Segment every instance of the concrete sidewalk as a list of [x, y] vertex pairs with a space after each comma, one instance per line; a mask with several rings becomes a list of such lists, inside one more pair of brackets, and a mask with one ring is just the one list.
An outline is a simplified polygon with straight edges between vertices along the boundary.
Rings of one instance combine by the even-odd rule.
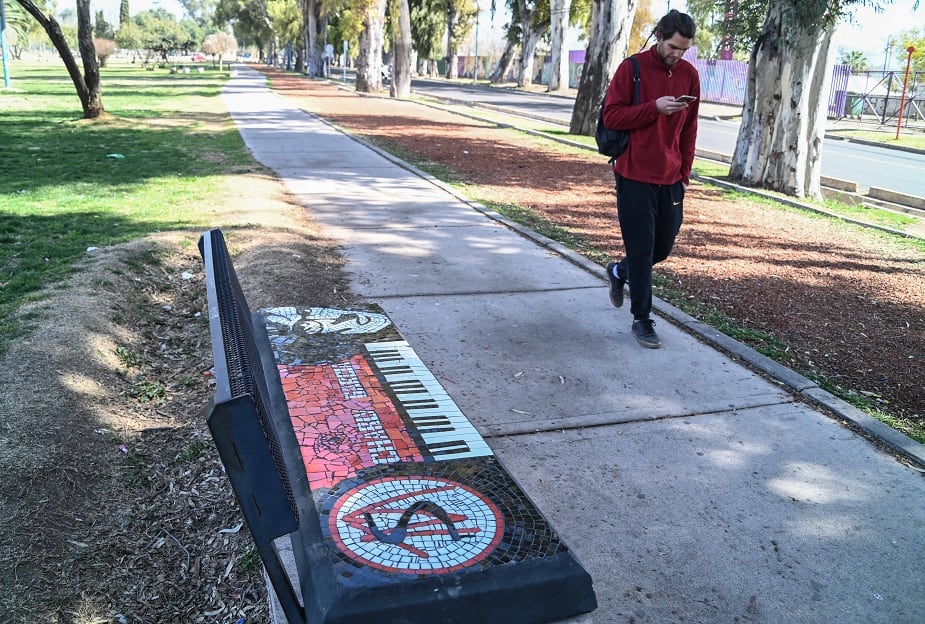
[[[381, 306], [591, 573], [600, 607], [593, 615], [594, 624], [624, 623], [715, 622], [918, 624], [925, 613], [925, 540], [925, 481], [921, 473], [792, 395], [793, 382], [769, 381], [665, 319], [657, 321], [663, 349], [645, 350], [630, 336], [630, 311], [611, 307], [602, 269], [545, 240], [529, 236], [407, 166], [346, 135], [267, 90], [263, 76], [239, 65], [238, 75], [225, 86], [224, 98], [251, 152], [278, 175], [325, 231], [342, 242], [355, 293]], [[899, 440], [914, 453], [922, 446]], [[660, 302], [659, 309], [685, 321]]]

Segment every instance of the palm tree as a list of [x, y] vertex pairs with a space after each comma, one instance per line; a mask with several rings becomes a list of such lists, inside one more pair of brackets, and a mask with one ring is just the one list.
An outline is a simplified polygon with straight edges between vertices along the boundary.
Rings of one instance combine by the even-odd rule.
[[869, 68], [869, 61], [863, 52], [856, 50], [845, 50], [843, 49], [839, 51], [839, 62], [842, 64], [849, 65], [853, 74], [858, 74], [865, 71]]

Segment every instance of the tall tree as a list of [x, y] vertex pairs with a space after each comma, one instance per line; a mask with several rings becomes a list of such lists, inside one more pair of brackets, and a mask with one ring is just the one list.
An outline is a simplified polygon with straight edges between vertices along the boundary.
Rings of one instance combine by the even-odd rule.
[[465, 40], [471, 31], [478, 11], [477, 5], [470, 0], [445, 0], [446, 18], [446, 77], [450, 79], [458, 78], [458, 51], [459, 43]]
[[549, 0], [516, 0], [521, 29], [521, 54], [520, 61], [517, 66], [517, 83], [520, 88], [532, 85], [535, 65], [534, 61], [536, 46], [550, 28]]
[[[748, 59], [754, 46], [762, 32], [763, 25], [770, 5], [770, 0], [713, 0], [718, 14], [712, 34], [718, 41], [716, 52], [718, 56], [735, 52], [735, 58]], [[866, 3], [870, 0], [832, 0], [833, 7], [856, 2]], [[700, 44], [699, 21], [698, 26], [698, 47]]]
[[212, 25], [213, 19], [217, 4], [217, 0], [179, 0], [189, 18], [193, 20], [203, 28], [207, 28]]
[[302, 17], [302, 29], [303, 45], [305, 52], [305, 62], [309, 73], [313, 76], [319, 74], [322, 67], [322, 56], [324, 39], [322, 15], [324, 11], [322, 0], [300, 0], [299, 4], [301, 9]]
[[735, 10], [736, 3], [729, 0], [686, 0], [686, 11], [694, 20], [697, 27], [696, 36], [697, 58], [702, 59], [712, 59], [718, 57], [719, 49], [719, 44], [726, 15]]
[[386, 0], [364, 0], [365, 4], [362, 11], [364, 27], [359, 40], [359, 54], [357, 58], [356, 79], [356, 89], [360, 92], [377, 92], [381, 90], [382, 82], [381, 74], [382, 68], [382, 54], [384, 39]]
[[912, 71], [919, 72], [925, 71], [925, 28], [919, 29], [907, 29], [894, 36], [896, 44], [895, 49], [897, 52], [896, 59], [900, 62], [899, 66], [904, 68], [909, 56], [908, 49], [911, 45], [915, 50], [911, 56], [911, 65]]
[[144, 48], [143, 34], [140, 27], [132, 21], [127, 21], [120, 26], [115, 35], [115, 40], [119, 48], [123, 50], [131, 50], [134, 52], [139, 52]]
[[[651, 0], [638, 0], [635, 14], [633, 18], [627, 50], [627, 54], [634, 54], [644, 49], [653, 41], [652, 38], [653, 29], [658, 19], [653, 15], [651, 7]], [[698, 25], [697, 34], [697, 40], [700, 41], [700, 30]]]
[[636, 0], [594, 0], [592, 4], [591, 34], [587, 46], [584, 65], [573, 110], [569, 132], [573, 134], [591, 135], [595, 130], [600, 107], [609, 84], [610, 78], [625, 55], [636, 10]]
[[182, 27], [173, 14], [162, 8], [153, 10], [141, 11], [132, 20], [141, 29], [142, 46], [148, 53], [146, 57], [150, 58], [155, 55], [167, 63], [170, 53], [188, 48], [191, 44], [189, 32]]
[[458, 40], [456, 34], [458, 23], [460, 19], [460, 15], [459, 0], [446, 0], [446, 54], [445, 58], [446, 62], [445, 77], [448, 79], [454, 79], [458, 78]]
[[770, 3], [763, 25], [751, 53], [746, 94], [741, 123], [729, 176], [747, 186], [759, 186], [799, 197], [821, 197], [821, 156], [826, 117], [827, 100], [821, 97], [829, 80], [828, 59], [834, 29], [848, 2], [828, 0], [778, 0]]
[[[647, 47], [652, 40], [652, 34], [657, 20], [652, 11], [652, 0], [637, 0], [635, 11], [630, 32], [630, 38], [627, 48], [627, 54], [633, 54]], [[582, 39], [589, 40], [591, 35], [592, 29], [591, 19], [593, 10], [592, 0], [572, 0], [572, 8], [570, 22], [572, 26], [579, 29]], [[714, 3], [721, 0], [688, 0], [688, 6], [697, 1], [702, 1]], [[699, 42], [700, 29], [698, 22], [697, 36]]]
[[95, 37], [103, 39], [113, 39], [114, 35], [114, 30], [110, 24], [106, 20], [102, 10], [98, 10], [95, 15], [95, 19], [93, 31]]
[[571, 4], [571, 0], [550, 0], [550, 21], [551, 55], [550, 74], [548, 85], [548, 91], [553, 92], [569, 88], [569, 65], [568, 60], [569, 54], [565, 44]]
[[268, 15], [265, 0], [218, 0], [213, 17], [213, 24], [220, 29], [230, 24], [233, 29], [236, 39], [243, 44], [257, 46], [260, 58], [265, 59], [272, 53], [273, 35], [270, 19]]
[[[324, 31], [328, 41], [332, 43], [338, 52], [342, 52], [344, 43], [347, 43], [347, 51], [355, 56], [359, 46], [359, 38], [363, 28], [363, 19], [361, 8], [358, 3], [351, 0], [324, 0], [325, 12], [327, 19], [327, 27]], [[349, 57], [346, 62], [349, 66]]]
[[408, 0], [395, 0], [397, 7], [397, 19], [392, 20], [393, 25], [397, 23], [397, 27], [393, 27], [393, 69], [390, 90], [391, 97], [400, 98], [410, 97], [411, 89], [412, 40], [410, 9]]
[[129, 0], [120, 0], [119, 22], [120, 26], [130, 22]]
[[472, 30], [478, 11], [477, 3], [472, 0], [445, 0], [447, 9], [446, 17], [447, 33], [447, 65], [446, 78], [458, 78], [458, 50], [459, 44], [467, 39]]
[[[505, 28], [505, 47], [494, 69], [489, 77], [491, 83], [496, 84], [505, 81], [510, 71], [516, 50], [520, 40], [521, 33], [519, 21], [512, 18]], [[514, 6], [516, 9], [516, 2]]]
[[81, 103], [84, 118], [89, 119], [99, 118], [105, 114], [102, 102], [99, 67], [92, 39], [92, 25], [90, 15], [90, 0], [77, 0], [78, 44], [78, 49], [82, 59], [84, 71], [82, 75], [58, 22], [52, 17], [48, 16], [30, 0], [16, 0], [20, 5], [41, 25], [58, 51], [66, 67], [74, 85]]
[[82, 106], [85, 118], [100, 118], [104, 113], [102, 101], [99, 63], [93, 40], [93, 28], [90, 11], [90, 0], [77, 0], [78, 28], [78, 49], [83, 65], [83, 81], [86, 87], [86, 99], [81, 99]]
[[[408, 0], [411, 13], [411, 25], [413, 46], [418, 55], [420, 71], [425, 72], [432, 76], [437, 75], [436, 60], [443, 51], [445, 30], [446, 12], [442, 0]], [[427, 65], [426, 69], [422, 66], [425, 62]]]
[[[296, 71], [301, 71], [301, 57], [293, 59], [293, 49], [302, 47], [301, 37], [303, 30], [303, 18], [299, 3], [295, 0], [267, 0], [267, 13], [271, 21], [273, 32], [286, 50], [285, 61], [287, 69], [292, 69], [293, 61], [296, 60]], [[207, 52], [204, 47], [202, 51]]]

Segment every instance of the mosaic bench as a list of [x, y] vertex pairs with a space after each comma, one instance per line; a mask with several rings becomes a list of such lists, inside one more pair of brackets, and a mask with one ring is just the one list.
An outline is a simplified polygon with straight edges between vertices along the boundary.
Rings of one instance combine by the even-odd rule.
[[597, 604], [589, 575], [380, 308], [372, 305], [350, 310], [273, 308], [251, 313], [233, 269], [221, 230], [207, 231], [198, 242], [205, 268], [216, 390], [206, 410], [209, 428], [264, 566], [271, 589], [289, 624], [314, 623], [485, 623], [525, 624], [555, 622], [593, 611]]

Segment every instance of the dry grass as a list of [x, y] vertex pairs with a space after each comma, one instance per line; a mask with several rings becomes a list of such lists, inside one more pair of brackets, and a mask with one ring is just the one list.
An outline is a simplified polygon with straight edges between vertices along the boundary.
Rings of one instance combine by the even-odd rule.
[[[0, 431], [0, 563], [0, 621], [12, 624], [46, 622], [80, 624], [111, 622], [167, 623], [267, 621], [262, 567], [239, 513], [203, 419], [203, 410], [211, 393], [211, 356], [202, 265], [195, 245], [199, 232], [169, 232], [131, 244], [94, 252], [74, 279], [22, 313], [32, 318], [35, 332], [14, 344], [0, 365], [0, 394], [7, 416]], [[223, 227], [251, 305], [343, 303], [346, 291], [336, 251], [283, 193], [277, 181], [259, 172], [230, 178], [217, 224]]]

